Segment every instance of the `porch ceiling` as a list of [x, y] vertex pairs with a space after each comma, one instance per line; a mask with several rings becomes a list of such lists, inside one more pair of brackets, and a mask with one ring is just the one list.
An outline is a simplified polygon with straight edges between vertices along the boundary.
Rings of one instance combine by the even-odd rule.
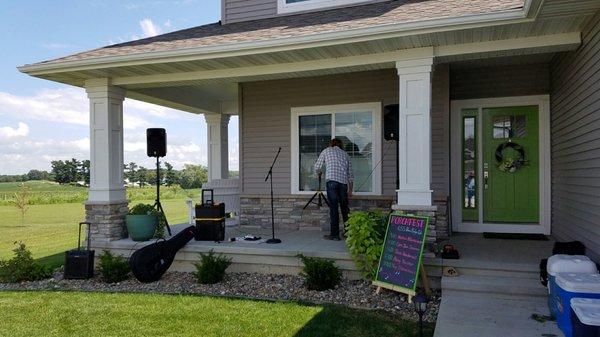
[[[298, 45], [284, 50], [246, 49], [220, 57], [216, 54], [199, 54], [191, 53], [178, 56], [149, 59], [130, 58], [118, 63], [101, 63], [79, 64], [58, 70], [39, 68], [35, 65], [21, 67], [20, 70], [34, 76], [62, 83], [83, 87], [86, 80], [97, 78], [109, 78], [113, 84], [125, 88], [128, 97], [195, 113], [237, 113], [238, 83], [254, 81], [316, 76], [390, 68], [394, 68], [396, 60], [421, 57], [428, 55], [440, 63], [489, 58], [552, 53], [574, 49], [580, 42], [579, 33], [593, 14], [592, 8], [600, 7], [600, 1], [546, 0], [537, 18], [487, 23], [468, 28], [450, 27], [444, 29], [412, 30], [383, 34], [371, 39], [345, 40]], [[566, 11], [570, 2], [575, 2], [571, 11]], [[569, 15], [560, 15], [563, 11]]]

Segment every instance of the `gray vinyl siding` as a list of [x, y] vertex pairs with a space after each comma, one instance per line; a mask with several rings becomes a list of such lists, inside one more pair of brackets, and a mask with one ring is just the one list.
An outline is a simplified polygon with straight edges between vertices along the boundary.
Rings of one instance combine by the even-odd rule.
[[552, 183], [552, 233], [559, 240], [580, 240], [586, 245], [589, 254], [596, 262], [600, 261], [600, 13], [597, 13], [582, 35], [582, 45], [575, 51], [561, 54], [554, 59], [551, 65], [551, 79], [552, 83], [551, 100]]
[[449, 189], [450, 175], [450, 149], [449, 145], [450, 141], [449, 116], [450, 105], [449, 92], [449, 65], [438, 65], [435, 69], [432, 80], [432, 104], [431, 117], [432, 123], [431, 127], [432, 139], [432, 165], [431, 188], [433, 192], [434, 199], [444, 200], [450, 193]]
[[527, 65], [498, 66], [474, 68], [459, 68], [451, 70], [450, 95], [452, 100], [484, 98], [535, 95], [548, 94], [550, 89], [549, 68], [547, 64], [525, 64]]
[[222, 23], [228, 23], [261, 19], [277, 16], [277, 0], [222, 0]]
[[[395, 70], [386, 70], [363, 72], [317, 77], [242, 83], [243, 92], [241, 122], [241, 158], [240, 169], [243, 176], [242, 185], [242, 194], [251, 195], [267, 195], [270, 187], [264, 181], [265, 176], [278, 147], [282, 147], [281, 157], [274, 169], [275, 194], [288, 195], [291, 191], [291, 154], [290, 149], [291, 133], [290, 124], [292, 107], [313, 106], [373, 102], [382, 102], [382, 106], [398, 103], [398, 77]], [[447, 120], [447, 83], [448, 73], [443, 71], [433, 77], [440, 80], [434, 86], [433, 95], [434, 105], [432, 130], [441, 134], [433, 137], [433, 170], [432, 187], [442, 190], [447, 194], [448, 187]], [[395, 194], [396, 166], [395, 142], [382, 140], [382, 151], [385, 152], [382, 164], [383, 195], [391, 196]]]

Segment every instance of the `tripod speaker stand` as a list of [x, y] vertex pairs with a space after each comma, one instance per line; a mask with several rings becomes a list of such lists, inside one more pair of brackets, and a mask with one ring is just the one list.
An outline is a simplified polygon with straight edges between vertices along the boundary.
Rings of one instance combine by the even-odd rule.
[[316, 204], [318, 208], [322, 207], [324, 201], [328, 208], [329, 207], [330, 207], [329, 203], [325, 195], [323, 194], [322, 190], [321, 179], [322, 175], [321, 172], [318, 176], [318, 185], [317, 192], [311, 197], [307, 203], [303, 208], [304, 209], [305, 209], [310, 205], [312, 204], [315, 198], [317, 198]]
[[160, 165], [159, 158], [166, 156], [167, 149], [166, 142], [166, 130], [162, 128], [149, 128], [146, 133], [147, 137], [147, 155], [150, 157], [156, 157], [156, 198], [152, 209], [156, 208], [166, 225], [169, 236], [172, 235], [164, 210], [160, 201]]

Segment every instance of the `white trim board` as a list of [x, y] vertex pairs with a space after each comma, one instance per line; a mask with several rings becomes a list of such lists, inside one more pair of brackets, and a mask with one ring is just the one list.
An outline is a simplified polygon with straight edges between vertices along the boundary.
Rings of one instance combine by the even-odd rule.
[[289, 3], [285, 0], [277, 0], [277, 10], [278, 14], [291, 13], [319, 9], [337, 7], [362, 3], [368, 2], [368, 0], [305, 0], [298, 2], [293, 3]]
[[[451, 171], [452, 217], [453, 231], [464, 232], [495, 232], [518, 233], [537, 233], [547, 235], [551, 235], [551, 192], [550, 133], [550, 112], [549, 95], [491, 98], [464, 100], [456, 100], [451, 102], [451, 130], [456, 131], [451, 133]], [[461, 159], [462, 146], [461, 141], [462, 136], [458, 130], [462, 129], [460, 123], [461, 110], [469, 108], [479, 108], [477, 129], [478, 133], [477, 137], [481, 140], [482, 126], [481, 112], [483, 108], [492, 107], [524, 106], [525, 105], [535, 105], [539, 107], [538, 113], [539, 123], [539, 174], [540, 220], [539, 224], [504, 224], [484, 223], [482, 215], [483, 207], [479, 207], [479, 222], [462, 222], [462, 202], [456, 202], [462, 200]], [[482, 184], [478, 184], [478, 199], [479, 205], [483, 205]], [[482, 167], [482, 156], [478, 156], [479, 167]], [[481, 142], [478, 142], [478, 154], [482, 151]]]
[[[332, 114], [344, 112], [358, 112], [371, 111], [372, 115], [373, 140], [372, 149], [372, 168], [373, 172], [371, 177], [372, 183], [372, 192], [355, 192], [356, 195], [382, 195], [382, 140], [383, 136], [382, 123], [382, 102], [370, 102], [368, 103], [345, 104], [320, 106], [294, 107], [291, 108], [291, 142], [290, 140], [291, 148], [291, 194], [295, 195], [300, 194], [313, 194], [315, 191], [300, 191], [298, 187], [299, 183], [299, 155], [298, 151], [299, 147], [299, 126], [298, 121], [299, 117], [304, 115], [327, 114]], [[356, 180], [354, 185], [362, 183]], [[332, 122], [332, 133], [335, 126]], [[324, 192], [325, 186], [321, 185]]]

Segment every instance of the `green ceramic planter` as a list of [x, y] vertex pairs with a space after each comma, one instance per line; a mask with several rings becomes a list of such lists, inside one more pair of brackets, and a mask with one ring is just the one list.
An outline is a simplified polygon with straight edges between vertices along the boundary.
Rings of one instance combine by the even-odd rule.
[[129, 235], [133, 241], [145, 241], [149, 240], [153, 237], [157, 227], [158, 219], [156, 215], [126, 215], [126, 225]]

